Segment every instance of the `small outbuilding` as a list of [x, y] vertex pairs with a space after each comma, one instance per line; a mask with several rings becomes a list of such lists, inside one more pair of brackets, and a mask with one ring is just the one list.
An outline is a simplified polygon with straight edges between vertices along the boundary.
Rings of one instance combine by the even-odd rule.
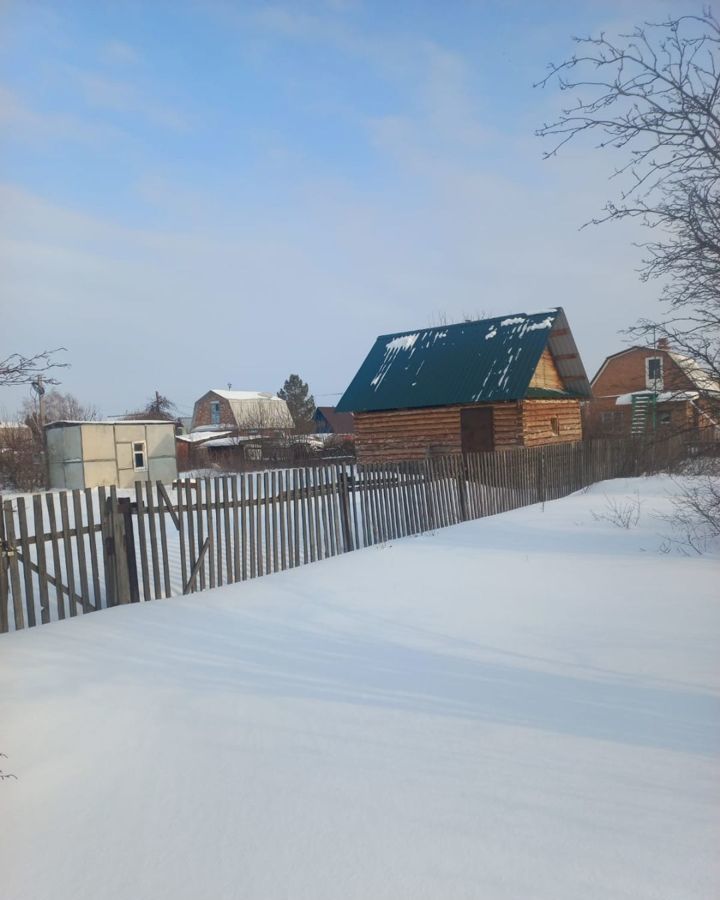
[[137, 481], [160, 481], [167, 483], [177, 477], [175, 449], [175, 424], [170, 421], [58, 421], [45, 425], [45, 438], [48, 462], [49, 488], [72, 489], [114, 485], [125, 488], [130, 487]]
[[360, 461], [418, 458], [436, 454], [483, 451], [575, 441], [582, 439], [580, 401], [591, 396], [590, 385], [563, 309], [557, 308], [539, 313], [513, 315], [380, 336], [335, 409], [354, 414], [356, 451]]

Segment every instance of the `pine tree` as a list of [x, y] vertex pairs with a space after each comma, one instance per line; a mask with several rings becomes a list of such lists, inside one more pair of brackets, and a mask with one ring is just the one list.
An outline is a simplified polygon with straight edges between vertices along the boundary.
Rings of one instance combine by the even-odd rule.
[[296, 374], [291, 374], [286, 380], [278, 395], [281, 399], [285, 400], [296, 427], [301, 430], [310, 430], [315, 407], [314, 397], [309, 393], [309, 386]]

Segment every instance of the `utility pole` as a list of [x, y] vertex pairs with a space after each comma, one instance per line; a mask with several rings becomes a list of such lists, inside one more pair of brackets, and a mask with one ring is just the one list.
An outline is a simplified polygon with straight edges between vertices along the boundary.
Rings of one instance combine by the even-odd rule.
[[31, 383], [31, 385], [38, 397], [39, 409], [38, 418], [39, 427], [41, 435], [45, 422], [45, 393], [44, 378], [42, 374], [39, 374], [36, 380]]

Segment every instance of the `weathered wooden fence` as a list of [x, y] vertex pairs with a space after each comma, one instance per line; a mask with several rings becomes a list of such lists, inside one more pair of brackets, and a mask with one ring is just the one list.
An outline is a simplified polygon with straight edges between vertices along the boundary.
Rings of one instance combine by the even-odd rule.
[[536, 448], [380, 464], [336, 464], [179, 481], [172, 487], [141, 482], [121, 497], [115, 487], [39, 494], [0, 501], [0, 632], [17, 629], [120, 604], [190, 593], [295, 567], [368, 546], [567, 495], [598, 480], [664, 469], [686, 452], [682, 441], [651, 446], [628, 440], [549, 445]]

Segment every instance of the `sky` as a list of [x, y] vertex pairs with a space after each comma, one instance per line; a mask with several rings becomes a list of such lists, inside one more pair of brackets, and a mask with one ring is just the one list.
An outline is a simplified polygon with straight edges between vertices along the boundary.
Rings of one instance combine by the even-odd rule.
[[[572, 35], [623, 31], [640, 21], [701, 8], [684, 0], [536, 2], [323, 0], [277, 3], [183, 0], [83, 0], [43, 3], [0, 0], [0, 357], [64, 346], [61, 387], [108, 416], [139, 409], [157, 389], [189, 416], [194, 401], [212, 387], [277, 391], [291, 372], [307, 380], [318, 404], [331, 406], [345, 389], [377, 335], [476, 317], [564, 306], [589, 375], [628, 341], [621, 332], [642, 315], [659, 316], [659, 285], [638, 279], [642, 233], [635, 222], [580, 228], [615, 194], [612, 159], [588, 144], [567, 147], [556, 159], [542, 159], [549, 146], [534, 131], [557, 114], [564, 99], [556, 87], [534, 88], [549, 63], [572, 55]], [[0, 418], [13, 413], [29, 391], [0, 387]]]

